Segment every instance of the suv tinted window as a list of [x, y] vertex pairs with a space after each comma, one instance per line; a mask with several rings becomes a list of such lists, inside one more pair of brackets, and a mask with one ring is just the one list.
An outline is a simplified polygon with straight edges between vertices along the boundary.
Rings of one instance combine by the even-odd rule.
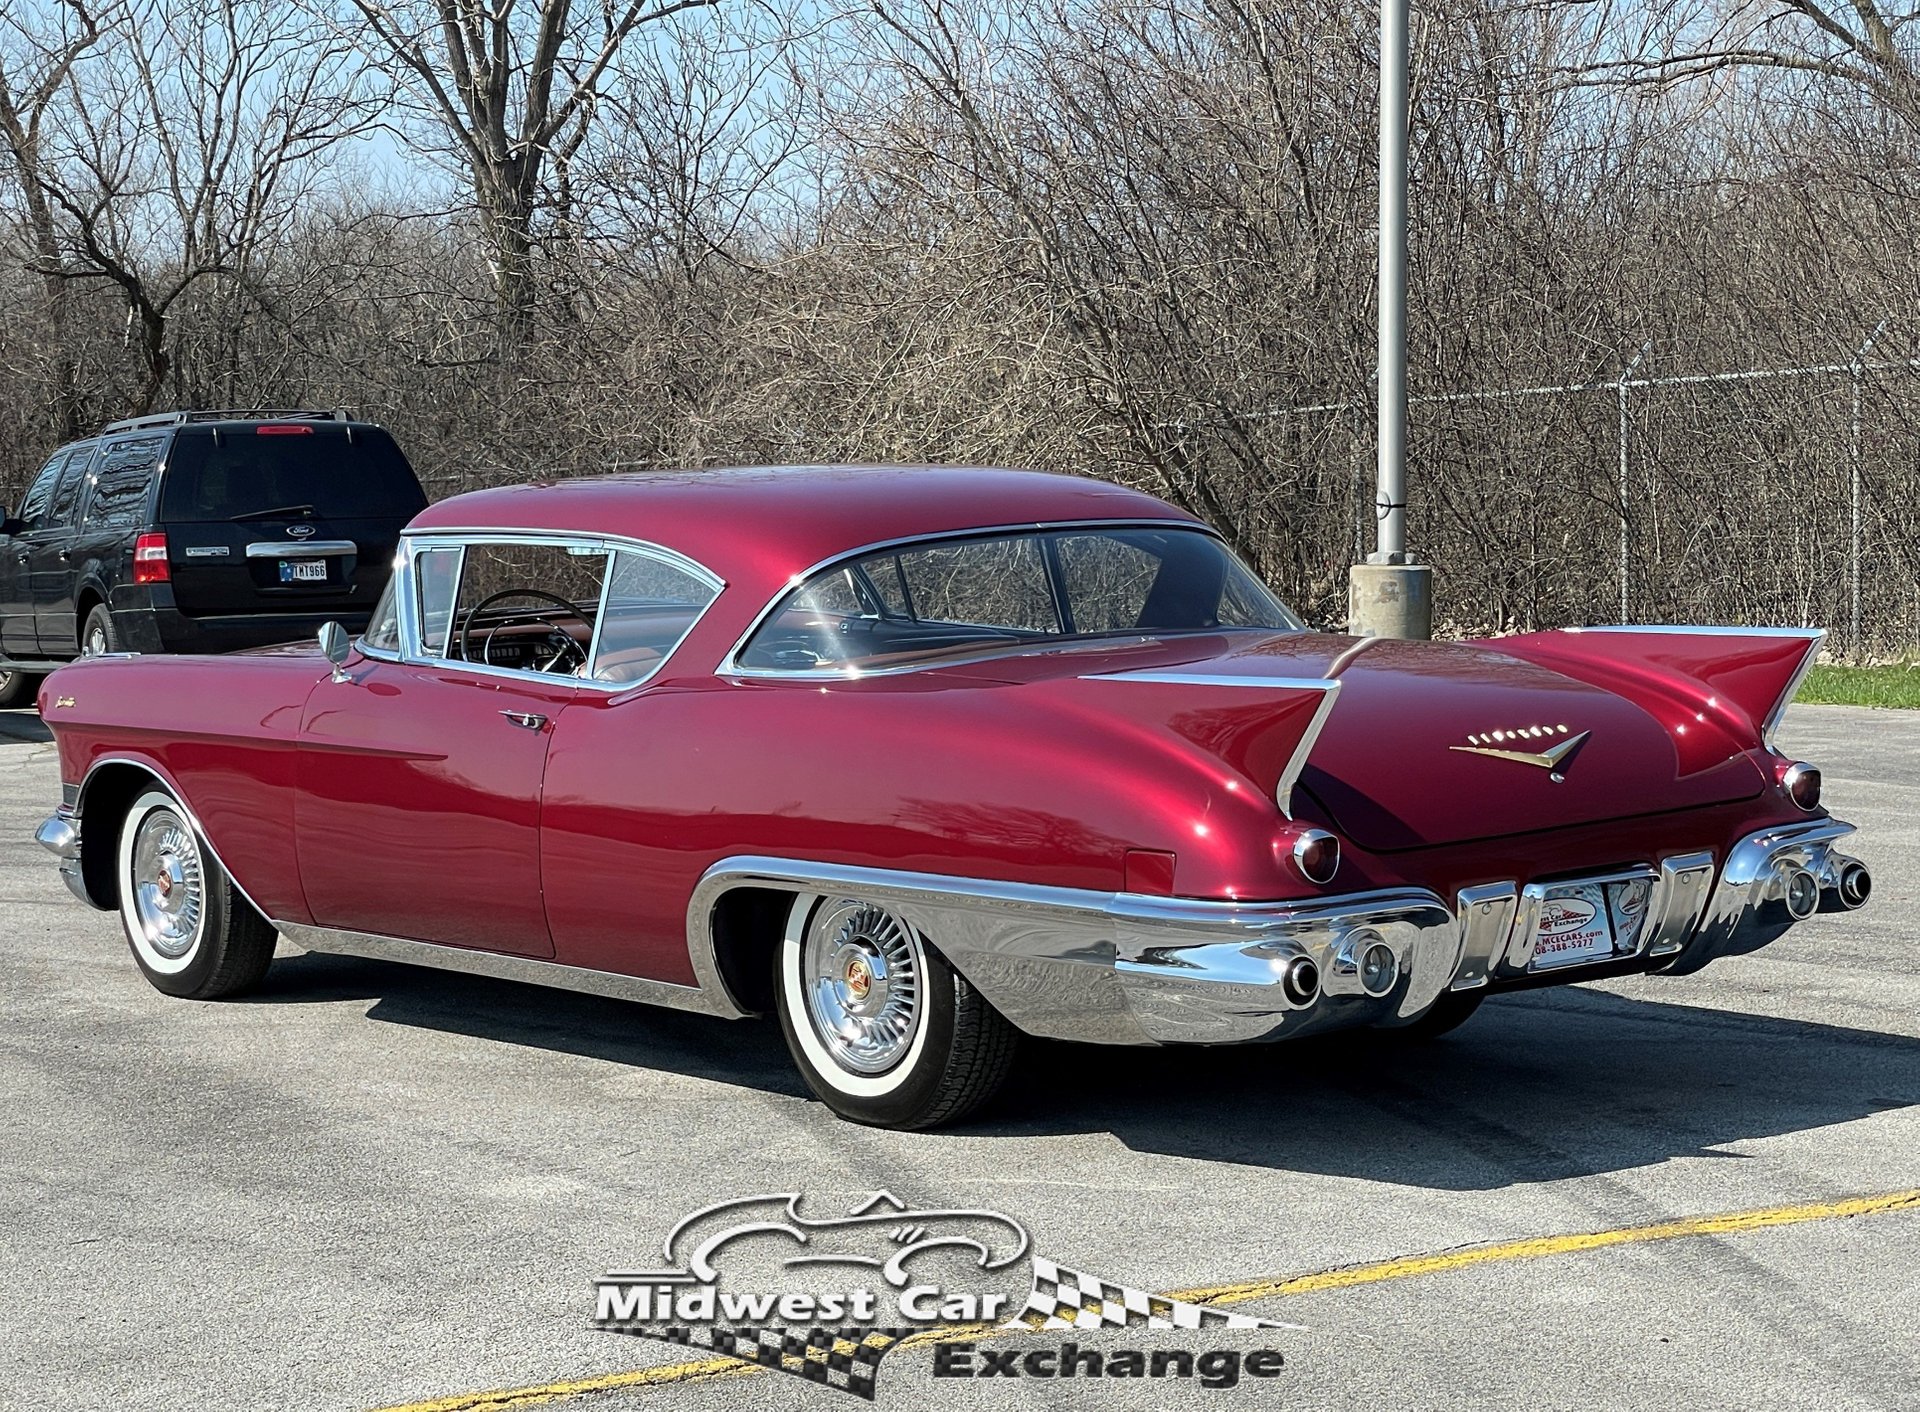
[[113, 444], [106, 448], [92, 479], [93, 489], [87, 505], [84, 523], [87, 529], [121, 529], [135, 527], [145, 521], [147, 497], [153, 474], [166, 438], [157, 435], [135, 438]]
[[427, 504], [422, 490], [391, 436], [378, 428], [354, 427], [350, 438], [344, 426], [272, 422], [262, 427], [221, 428], [217, 439], [212, 428], [195, 428], [176, 435], [163, 488], [161, 517], [170, 521], [224, 520], [311, 505], [316, 516], [332, 519], [408, 519]]
[[71, 451], [56, 487], [47, 514], [47, 524], [51, 527], [65, 527], [72, 524], [90, 461], [96, 448], [94, 444], [89, 443], [76, 447]]
[[61, 466], [67, 458], [64, 451], [55, 455], [36, 476], [20, 506], [17, 516], [26, 531], [43, 527]]

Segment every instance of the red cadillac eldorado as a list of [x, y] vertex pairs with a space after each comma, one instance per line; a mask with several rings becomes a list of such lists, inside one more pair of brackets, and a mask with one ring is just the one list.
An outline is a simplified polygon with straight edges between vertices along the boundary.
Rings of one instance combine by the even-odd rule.
[[[38, 833], [79, 898], [121, 914], [137, 965], [167, 995], [228, 997], [260, 981], [277, 940], [734, 1016], [774, 1011], [809, 1087], [842, 1116], [918, 1128], [965, 1115], [1003, 1083], [1021, 1033], [1101, 1044], [1243, 1043], [1362, 1025], [1437, 1035], [1499, 991], [1641, 972], [1683, 972], [1763, 944], [1817, 911], [1861, 906], [1871, 879], [1839, 846], [1853, 829], [1823, 812], [1818, 770], [1778, 753], [1771, 734], [1820, 640], [1807, 629], [1604, 627], [1451, 644], [1351, 638], [1308, 631], [1202, 522], [1150, 496], [1085, 478], [988, 469], [797, 467], [649, 474], [481, 491], [438, 503], [413, 520], [366, 635], [221, 657], [92, 657], [52, 674], [39, 700], [57, 741], [66, 798]], [[174, 530], [168, 556], [190, 562], [192, 530]]]

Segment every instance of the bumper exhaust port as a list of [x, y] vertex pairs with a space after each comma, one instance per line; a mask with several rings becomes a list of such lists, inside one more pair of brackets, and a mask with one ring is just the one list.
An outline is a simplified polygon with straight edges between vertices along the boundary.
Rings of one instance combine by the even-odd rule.
[[1289, 1001], [1300, 1007], [1310, 1006], [1317, 998], [1320, 985], [1319, 967], [1308, 957], [1297, 957], [1287, 964], [1283, 973], [1282, 984], [1283, 991]]
[[1782, 897], [1788, 912], [1797, 921], [1804, 921], [1818, 911], [1820, 890], [1818, 881], [1808, 869], [1801, 867], [1791, 867], [1782, 872]]
[[1848, 862], [1840, 871], [1836, 891], [1842, 906], [1850, 911], [1863, 906], [1870, 896], [1872, 888], [1871, 874], [1865, 866], [1858, 862]]

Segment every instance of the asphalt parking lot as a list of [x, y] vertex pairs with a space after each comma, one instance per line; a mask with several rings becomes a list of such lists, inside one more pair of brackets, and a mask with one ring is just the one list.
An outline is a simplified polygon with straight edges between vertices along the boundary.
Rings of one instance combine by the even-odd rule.
[[0, 1034], [0, 1407], [143, 1409], [816, 1408], [860, 1404], [783, 1375], [719, 1376], [697, 1354], [589, 1328], [593, 1275], [652, 1257], [672, 1221], [720, 1198], [775, 1190], [846, 1203], [879, 1187], [924, 1205], [988, 1206], [1019, 1217], [1051, 1258], [1158, 1291], [1239, 1285], [1237, 1310], [1304, 1327], [1269, 1337], [1287, 1358], [1281, 1377], [1208, 1392], [1195, 1385], [933, 1381], [928, 1350], [904, 1349], [885, 1362], [880, 1407], [1307, 1406], [1326, 1408], [1913, 1408], [1920, 1399], [1920, 941], [1920, 720], [1897, 713], [1798, 707], [1784, 744], [1825, 767], [1830, 807], [1857, 823], [1878, 890], [1866, 911], [1814, 919], [1768, 950], [1686, 978], [1637, 980], [1503, 998], [1451, 1038], [1419, 1050], [1344, 1039], [1259, 1050], [1030, 1052], [1010, 1100], [963, 1130], [911, 1136], [847, 1126], [804, 1097], [772, 1024], [735, 1024], [283, 947], [260, 995], [206, 1006], [162, 998], [134, 970], [115, 919], [72, 902], [30, 833], [59, 797], [53, 751], [32, 715], [0, 714], [0, 959], [8, 1019]]

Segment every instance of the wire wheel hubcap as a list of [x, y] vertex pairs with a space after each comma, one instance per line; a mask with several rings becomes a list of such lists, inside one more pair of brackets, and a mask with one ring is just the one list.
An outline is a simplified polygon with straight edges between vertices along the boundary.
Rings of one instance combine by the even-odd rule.
[[132, 876], [135, 912], [143, 935], [155, 952], [171, 961], [187, 954], [197, 938], [204, 902], [203, 871], [196, 841], [179, 817], [167, 809], [156, 809], [142, 824], [133, 849]]
[[808, 928], [799, 962], [810, 1023], [834, 1061], [853, 1074], [880, 1074], [900, 1063], [922, 1025], [924, 957], [918, 933], [883, 907], [848, 899], [825, 902]]

